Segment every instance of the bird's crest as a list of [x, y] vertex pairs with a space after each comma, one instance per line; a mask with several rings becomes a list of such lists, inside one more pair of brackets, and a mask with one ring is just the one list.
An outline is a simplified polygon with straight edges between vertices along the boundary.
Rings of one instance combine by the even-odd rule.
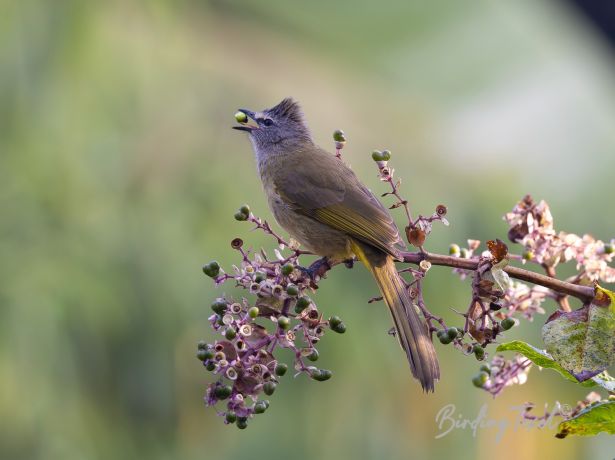
[[275, 117], [283, 117], [298, 123], [303, 123], [303, 114], [301, 108], [298, 103], [291, 98], [284, 98], [279, 104], [272, 108], [267, 110], [267, 113]]

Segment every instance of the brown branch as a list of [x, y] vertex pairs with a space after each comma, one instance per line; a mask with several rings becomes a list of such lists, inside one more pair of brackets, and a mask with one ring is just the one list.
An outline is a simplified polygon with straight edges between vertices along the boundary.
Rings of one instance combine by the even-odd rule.
[[[511, 277], [524, 281], [543, 286], [559, 293], [570, 295], [584, 301], [591, 301], [594, 297], [594, 288], [590, 286], [584, 286], [573, 284], [544, 275], [516, 267], [511, 266], [507, 266], [503, 269]], [[473, 271], [477, 270], [478, 266], [478, 259], [465, 259], [457, 257], [430, 253], [410, 252], [402, 252], [403, 261], [407, 263], [419, 264], [423, 260], [427, 260], [434, 265], [445, 266]]]

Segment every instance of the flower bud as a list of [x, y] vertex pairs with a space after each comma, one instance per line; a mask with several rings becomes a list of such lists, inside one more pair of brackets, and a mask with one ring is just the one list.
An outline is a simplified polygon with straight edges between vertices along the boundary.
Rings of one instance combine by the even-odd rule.
[[203, 272], [208, 276], [212, 278], [214, 278], [218, 275], [220, 271], [220, 267], [217, 261], [211, 261], [211, 262], [203, 266]]
[[255, 306], [249, 308], [248, 313], [249, 317], [255, 319], [253, 318], [257, 318], [259, 314], [259, 308]]
[[307, 296], [303, 296], [299, 298], [298, 298], [296, 303], [295, 306], [295, 312], [299, 314], [300, 313], [311, 304], [311, 299]]
[[299, 291], [298, 287], [294, 284], [288, 284], [286, 290], [287, 294], [290, 296], [297, 296], [299, 292]]
[[271, 396], [274, 392], [276, 388], [277, 384], [274, 381], [270, 380], [266, 382], [265, 382], [263, 386], [263, 390], [265, 394]]
[[503, 319], [500, 324], [503, 330], [508, 330], [512, 328], [516, 323], [514, 319], [510, 317], [506, 317], [508, 318]]
[[285, 276], [287, 276], [291, 274], [294, 270], [294, 265], [289, 263], [287, 263], [281, 267], [281, 273]]
[[281, 329], [286, 330], [290, 327], [290, 320], [288, 317], [284, 316], [280, 316], [277, 321], [278, 323], [278, 325]]
[[247, 122], [248, 120], [248, 118], [246, 114], [240, 111], [239, 111], [235, 113], [234, 116], [237, 122], [243, 124]]
[[277, 376], [284, 376], [288, 369], [288, 367], [286, 364], [282, 363], [278, 363], [276, 366], [274, 371]]

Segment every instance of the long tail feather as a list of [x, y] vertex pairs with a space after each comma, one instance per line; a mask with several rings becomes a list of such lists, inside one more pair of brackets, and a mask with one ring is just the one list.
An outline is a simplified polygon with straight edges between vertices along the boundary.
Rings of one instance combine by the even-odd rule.
[[424, 391], [434, 391], [435, 381], [440, 378], [439, 367], [436, 352], [428, 334], [426, 326], [421, 319], [396, 269], [393, 258], [380, 250], [352, 239], [351, 245], [353, 251], [371, 272], [375, 279], [386, 303], [390, 310], [400, 343], [406, 354], [414, 377], [418, 379]]

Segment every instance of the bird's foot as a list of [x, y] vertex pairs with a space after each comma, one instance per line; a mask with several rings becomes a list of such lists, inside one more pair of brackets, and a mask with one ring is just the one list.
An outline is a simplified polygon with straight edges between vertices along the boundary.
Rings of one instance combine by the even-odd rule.
[[318, 288], [317, 283], [320, 279], [325, 277], [326, 272], [332, 268], [332, 265], [327, 257], [322, 257], [324, 258], [319, 259], [314, 262], [307, 268], [303, 267], [298, 267], [300, 271], [301, 271], [310, 278], [310, 284], [312, 288], [316, 289]]

